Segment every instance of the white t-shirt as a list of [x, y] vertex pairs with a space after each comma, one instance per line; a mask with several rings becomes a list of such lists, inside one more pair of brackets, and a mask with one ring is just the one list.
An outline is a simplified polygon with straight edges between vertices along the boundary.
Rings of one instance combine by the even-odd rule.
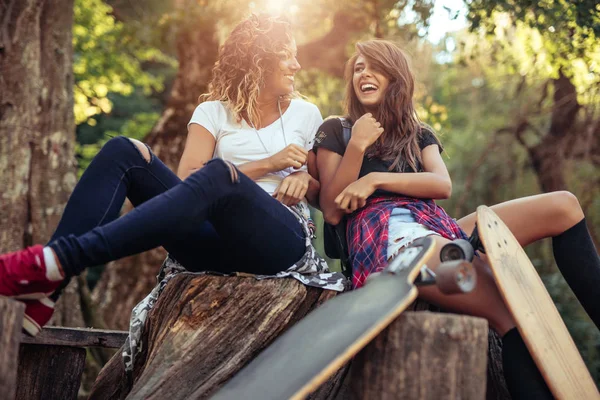
[[[238, 166], [242, 164], [267, 158], [284, 149], [287, 145], [296, 144], [309, 150], [312, 148], [316, 132], [323, 120], [319, 110], [314, 104], [298, 99], [292, 99], [290, 104], [281, 117], [268, 126], [255, 131], [244, 119], [240, 124], [236, 121], [233, 115], [221, 101], [207, 101], [197, 106], [188, 125], [193, 124], [201, 125], [215, 137], [216, 143], [213, 156], [227, 160]], [[255, 182], [271, 195], [283, 179], [291, 173], [297, 171], [291, 167], [284, 170], [268, 174]], [[302, 166], [301, 170], [306, 170], [306, 166]], [[281, 121], [283, 119], [283, 132]]]

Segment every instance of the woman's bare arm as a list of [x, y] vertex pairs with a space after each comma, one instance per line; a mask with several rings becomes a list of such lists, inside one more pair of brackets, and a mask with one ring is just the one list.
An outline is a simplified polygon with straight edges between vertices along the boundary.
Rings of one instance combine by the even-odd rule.
[[391, 192], [418, 198], [445, 199], [450, 197], [452, 190], [452, 183], [446, 166], [439, 152], [439, 148], [436, 144], [425, 147], [422, 151], [422, 161], [424, 172], [414, 173], [396, 173], [376, 172], [368, 175], [376, 189], [380, 189]]

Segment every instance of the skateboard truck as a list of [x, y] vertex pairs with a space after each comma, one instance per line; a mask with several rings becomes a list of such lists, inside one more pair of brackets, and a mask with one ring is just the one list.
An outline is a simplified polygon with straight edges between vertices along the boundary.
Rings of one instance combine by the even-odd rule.
[[[451, 261], [442, 262], [435, 272], [425, 265], [420, 268], [419, 273], [413, 283], [417, 286], [425, 286], [436, 285], [442, 293], [447, 294], [467, 293], [473, 290], [476, 280], [476, 273], [471, 263], [463, 258], [461, 258]], [[392, 274], [400, 274], [404, 270], [412, 268], [414, 261], [420, 256], [419, 242], [415, 241], [412, 247], [408, 247], [398, 254], [382, 272]], [[458, 245], [460, 249], [471, 250], [473, 253], [472, 247], [468, 241], [462, 240]], [[368, 282], [382, 273], [372, 273], [367, 279]], [[447, 246], [458, 241], [456, 241], [445, 245]]]
[[442, 293], [447, 294], [469, 293], [473, 290], [476, 284], [477, 275], [473, 264], [469, 261], [462, 259], [460, 260], [447, 261], [440, 263], [436, 271], [436, 276], [435, 281], [438, 288]]
[[462, 239], [457, 239], [450, 242], [443, 246], [440, 252], [440, 259], [442, 262], [458, 260], [463, 260], [472, 261], [476, 250], [485, 254], [485, 250], [479, 236], [477, 225], [475, 225], [474, 229], [468, 240]]
[[476, 280], [476, 274], [472, 264], [463, 260], [443, 263], [438, 267], [437, 273], [432, 270], [426, 265], [422, 266], [418, 275], [414, 282], [417, 287], [436, 285], [441, 292], [445, 294], [449, 294], [468, 293], [474, 289]]
[[436, 284], [436, 273], [432, 270], [426, 265], [423, 265], [421, 268], [418, 276], [414, 282], [416, 286], [428, 286]]

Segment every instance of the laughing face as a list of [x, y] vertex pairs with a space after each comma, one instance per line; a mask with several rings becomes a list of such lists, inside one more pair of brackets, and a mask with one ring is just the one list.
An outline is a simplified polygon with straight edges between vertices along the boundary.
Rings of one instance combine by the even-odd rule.
[[279, 53], [279, 59], [273, 71], [267, 79], [265, 89], [277, 96], [284, 96], [294, 92], [294, 84], [295, 74], [302, 68], [296, 59], [297, 49], [295, 41], [292, 41], [288, 51], [283, 51]]
[[353, 85], [354, 91], [358, 99], [365, 109], [371, 112], [376, 111], [377, 107], [383, 101], [386, 90], [389, 84], [389, 79], [384, 75], [378, 71], [360, 54], [354, 63], [353, 72]]

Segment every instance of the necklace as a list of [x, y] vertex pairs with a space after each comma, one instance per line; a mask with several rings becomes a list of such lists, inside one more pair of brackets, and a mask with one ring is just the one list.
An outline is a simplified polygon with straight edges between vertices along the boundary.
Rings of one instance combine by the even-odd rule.
[[[280, 103], [280, 98], [278, 98], [277, 103], [279, 113], [280, 117], [279, 119], [280, 121], [282, 134], [284, 142], [285, 147], [287, 147], [287, 141], [284, 129], [283, 116]], [[253, 129], [264, 150], [269, 156], [272, 155], [264, 143], [259, 133], [254, 124], [250, 121], [249, 120], [249, 124]]]

